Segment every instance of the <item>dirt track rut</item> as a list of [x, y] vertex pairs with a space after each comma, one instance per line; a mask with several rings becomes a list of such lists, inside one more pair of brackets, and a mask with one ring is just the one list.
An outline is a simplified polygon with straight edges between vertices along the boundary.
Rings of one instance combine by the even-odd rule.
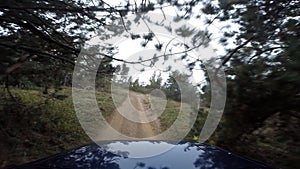
[[[109, 121], [109, 125], [117, 131], [122, 134], [128, 136], [133, 138], [131, 139], [140, 138], [148, 138], [154, 136], [160, 132], [160, 124], [158, 120], [155, 120], [146, 124], [149, 120], [147, 116], [146, 111], [150, 108], [148, 102], [149, 104], [149, 99], [147, 95], [134, 92], [130, 92], [126, 100], [122, 103], [117, 108], [111, 117]], [[111, 132], [108, 132], [107, 128], [103, 128], [98, 134], [98, 137], [101, 141], [107, 137], [109, 139], [113, 138], [114, 139], [118, 139], [118, 136], [117, 136]], [[118, 110], [122, 111], [122, 114], [119, 113]], [[128, 119], [134, 119], [133, 121]]]

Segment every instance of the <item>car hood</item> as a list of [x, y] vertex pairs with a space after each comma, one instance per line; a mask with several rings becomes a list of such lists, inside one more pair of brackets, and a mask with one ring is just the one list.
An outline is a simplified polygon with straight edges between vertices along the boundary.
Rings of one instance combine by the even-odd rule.
[[[204, 143], [184, 142], [177, 143], [166, 141], [112, 141], [108, 142], [102, 142], [98, 144], [94, 143], [70, 150], [66, 152], [33, 162], [17, 167], [19, 169], [75, 169], [271, 169], [271, 167], [259, 162], [246, 158], [237, 155], [213, 146]], [[168, 151], [151, 157], [137, 158], [131, 158], [149, 154], [149, 152], [157, 153], [158, 151], [167, 147], [173, 147]]]

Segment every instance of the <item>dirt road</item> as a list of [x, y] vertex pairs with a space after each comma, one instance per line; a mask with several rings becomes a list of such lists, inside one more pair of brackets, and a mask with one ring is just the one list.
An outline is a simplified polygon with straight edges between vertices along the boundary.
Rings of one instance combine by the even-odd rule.
[[147, 95], [134, 92], [130, 91], [129, 95], [125, 101], [119, 105], [113, 114], [109, 121], [109, 125], [118, 132], [115, 132], [106, 128], [101, 129], [98, 134], [98, 140], [115, 139], [120, 139], [120, 133], [129, 137], [126, 139], [144, 138], [148, 138], [156, 135], [160, 133], [160, 124], [158, 120], [151, 121], [150, 118], [151, 114], [149, 112], [150, 107], [149, 98]]

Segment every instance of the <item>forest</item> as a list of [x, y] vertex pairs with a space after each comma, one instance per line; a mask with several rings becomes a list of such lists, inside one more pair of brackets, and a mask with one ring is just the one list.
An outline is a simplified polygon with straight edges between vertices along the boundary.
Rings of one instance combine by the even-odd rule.
[[[300, 2], [296, 0], [167, 0], [120, 0], [116, 1], [98, 0], [0, 0], [0, 7], [0, 168], [21, 164], [67, 150], [91, 142], [91, 138], [84, 130], [76, 115], [76, 101], [74, 91], [81, 90], [94, 90], [97, 104], [105, 119], [111, 119], [116, 108], [115, 102], [124, 102], [123, 90], [129, 90], [135, 96], [166, 99], [165, 108], [159, 118], [160, 130], [166, 130], [175, 120], [181, 104], [191, 106], [198, 114], [192, 127], [183, 140], [190, 141], [198, 141], [201, 130], [217, 95], [226, 95], [226, 99], [215, 104], [225, 104], [220, 121], [216, 129], [205, 142], [269, 164], [276, 167], [286, 169], [295, 169], [300, 168], [300, 29]], [[110, 44], [121, 37], [127, 40], [119, 45]], [[136, 32], [134, 25], [146, 25], [141, 32]], [[192, 54], [199, 47], [206, 56]], [[116, 94], [120, 100], [114, 100], [114, 94], [117, 90], [122, 92]], [[168, 32], [173, 35], [165, 39], [164, 32]], [[151, 20], [156, 18], [150, 16], [160, 16], [162, 21]], [[151, 104], [146, 101], [140, 104], [147, 106]], [[211, 48], [215, 55], [205, 51]], [[171, 17], [171, 22], [162, 22]], [[184, 23], [197, 23], [192, 26]], [[184, 66], [179, 68], [179, 63]]]

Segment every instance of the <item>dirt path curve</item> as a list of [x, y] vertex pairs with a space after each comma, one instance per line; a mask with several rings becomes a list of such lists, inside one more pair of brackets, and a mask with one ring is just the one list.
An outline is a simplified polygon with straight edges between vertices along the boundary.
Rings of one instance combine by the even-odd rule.
[[[149, 114], [145, 113], [150, 109], [149, 99], [147, 95], [130, 91], [129, 93], [129, 97], [122, 103], [117, 108], [109, 121], [109, 125], [117, 131], [122, 134], [133, 138], [131, 139], [142, 138], [148, 138], [157, 135], [160, 131], [160, 124], [158, 120], [150, 122], [149, 118]], [[114, 139], [119, 139], [116, 133], [112, 132], [106, 129], [108, 128], [104, 128], [99, 131], [98, 136], [99, 140], [104, 140], [105, 138]], [[152, 138], [153, 139], [156, 137]]]

